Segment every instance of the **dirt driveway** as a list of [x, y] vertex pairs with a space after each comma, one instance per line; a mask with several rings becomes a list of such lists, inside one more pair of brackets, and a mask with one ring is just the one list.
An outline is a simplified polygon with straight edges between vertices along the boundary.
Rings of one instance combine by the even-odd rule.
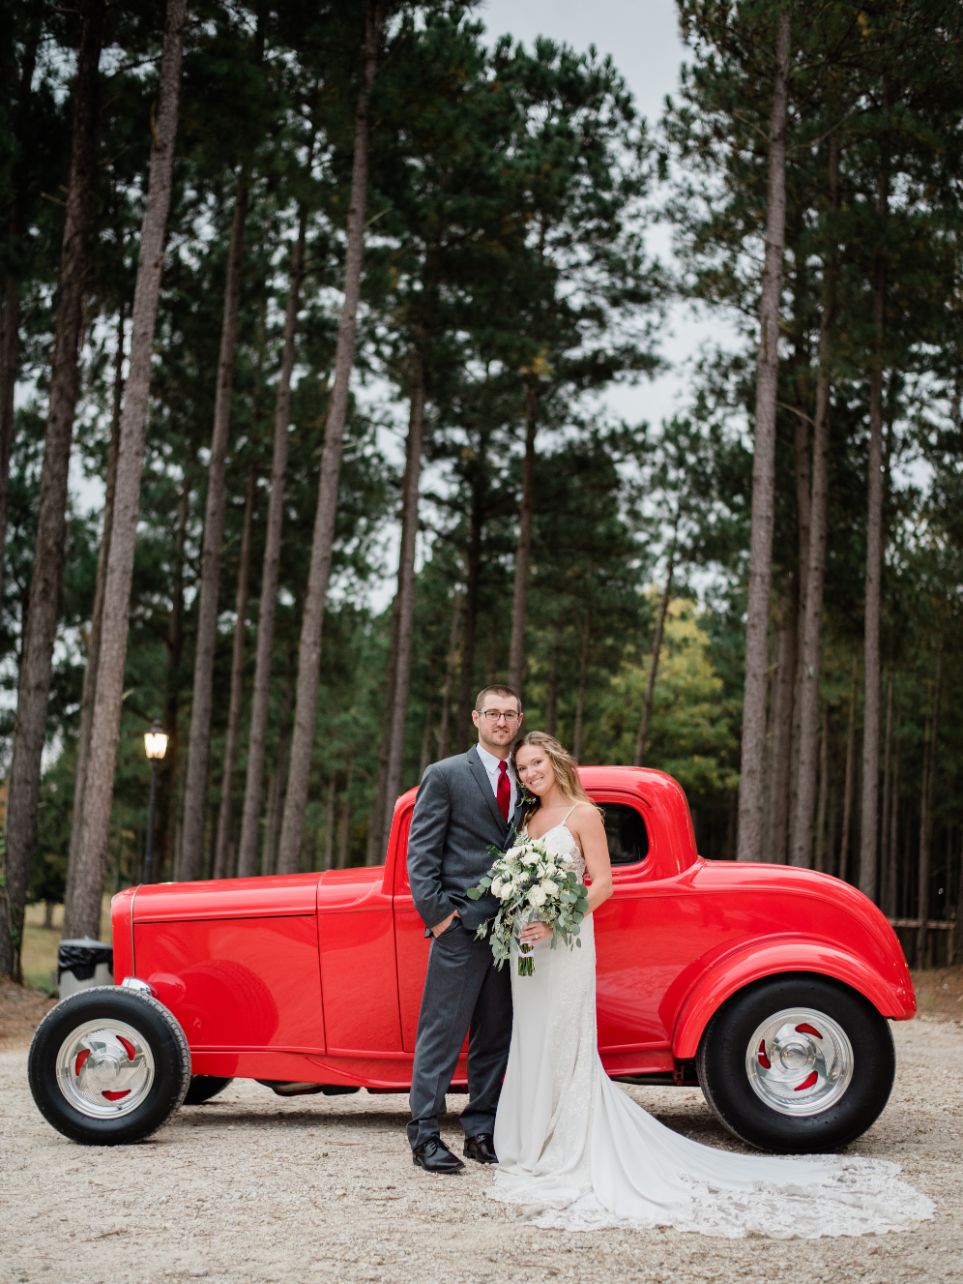
[[[51, 1129], [35, 1110], [26, 1085], [24, 1047], [0, 1052], [0, 1272], [4, 1281], [112, 1281], [416, 1281], [421, 1284], [493, 1281], [666, 1282], [805, 1279], [806, 1284], [847, 1284], [851, 1281], [963, 1281], [963, 1022], [925, 1017], [895, 1028], [899, 1068], [895, 1093], [882, 1118], [852, 1152], [898, 1160], [909, 1179], [938, 1201], [938, 1218], [907, 1234], [824, 1241], [719, 1240], [671, 1232], [608, 1231], [577, 1235], [531, 1229], [485, 1197], [491, 1175], [475, 1165], [460, 1178], [431, 1177], [412, 1168], [405, 1141], [406, 1098], [399, 1096], [310, 1097], [282, 1100], [259, 1086], [238, 1082], [205, 1107], [186, 1107], [154, 1139], [138, 1146], [104, 1149], [73, 1145]], [[667, 1124], [707, 1144], [733, 1145], [695, 1090], [631, 1089], [635, 1098]], [[453, 1117], [445, 1129], [453, 1140], [458, 1130]]]

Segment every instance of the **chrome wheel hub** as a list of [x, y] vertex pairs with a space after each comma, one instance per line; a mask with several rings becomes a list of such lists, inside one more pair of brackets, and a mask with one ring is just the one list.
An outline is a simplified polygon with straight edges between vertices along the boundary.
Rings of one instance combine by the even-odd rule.
[[766, 1018], [751, 1035], [746, 1051], [745, 1064], [749, 1082], [756, 1095], [770, 1108], [781, 1114], [796, 1117], [810, 1116], [826, 1110], [844, 1095], [853, 1077], [854, 1061], [852, 1046], [844, 1029], [833, 1019], [820, 1011], [801, 1007], [781, 1010]]
[[58, 1085], [64, 1097], [77, 1110], [88, 1117], [106, 1119], [130, 1114], [140, 1106], [149, 1094], [155, 1078], [155, 1061], [150, 1047], [140, 1032], [124, 1022], [100, 1018], [79, 1025], [63, 1042], [57, 1056], [56, 1071]]

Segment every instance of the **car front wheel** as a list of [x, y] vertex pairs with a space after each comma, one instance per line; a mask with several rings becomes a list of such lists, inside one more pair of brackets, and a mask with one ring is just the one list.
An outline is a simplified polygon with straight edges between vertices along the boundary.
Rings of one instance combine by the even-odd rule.
[[729, 1130], [755, 1147], [776, 1152], [814, 1153], [835, 1150], [863, 1134], [879, 1116], [889, 1097], [895, 1074], [895, 1053], [888, 1023], [864, 998], [834, 982], [808, 974], [765, 980], [731, 997], [710, 1020], [700, 1043], [696, 1061], [699, 1083], [711, 1107]]
[[45, 1016], [34, 1037], [28, 1059], [29, 1083], [35, 1102], [50, 1124], [68, 1138], [84, 1144], [113, 1145], [139, 1141], [156, 1131], [182, 1103], [190, 1080], [190, 1051], [181, 1026], [167, 1008], [149, 994], [110, 986], [85, 989], [63, 1000]]

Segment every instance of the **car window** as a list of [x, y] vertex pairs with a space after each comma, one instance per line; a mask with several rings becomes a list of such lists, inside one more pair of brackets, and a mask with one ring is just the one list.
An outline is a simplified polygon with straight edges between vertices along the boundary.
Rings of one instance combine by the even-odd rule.
[[611, 863], [614, 867], [638, 864], [646, 858], [649, 848], [647, 831], [641, 814], [632, 806], [605, 802], [601, 804]]

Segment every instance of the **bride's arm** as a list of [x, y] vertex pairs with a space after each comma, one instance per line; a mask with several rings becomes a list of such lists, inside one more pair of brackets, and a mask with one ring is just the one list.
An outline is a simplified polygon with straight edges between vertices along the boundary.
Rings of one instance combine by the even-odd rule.
[[588, 891], [588, 912], [592, 912], [612, 895], [613, 889], [611, 865], [605, 829], [599, 811], [593, 806], [584, 803], [573, 816], [576, 823], [573, 827], [580, 844], [586, 864], [586, 873], [591, 882]]

